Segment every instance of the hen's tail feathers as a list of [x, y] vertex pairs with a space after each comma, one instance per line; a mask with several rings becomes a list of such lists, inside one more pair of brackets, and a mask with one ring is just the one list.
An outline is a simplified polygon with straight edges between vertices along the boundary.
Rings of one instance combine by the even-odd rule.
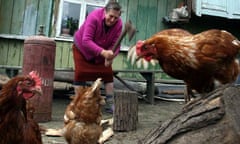
[[[148, 69], [149, 67], [149, 62], [142, 58], [137, 61], [136, 62], [137, 56], [136, 49], [136, 45], [133, 45], [133, 46], [129, 48], [127, 56], [127, 60], [130, 61], [131, 65], [132, 65], [136, 64], [137, 68], [141, 68], [143, 67], [144, 69]], [[156, 60], [151, 60], [150, 63], [150, 64], [154, 66], [159, 62]]]

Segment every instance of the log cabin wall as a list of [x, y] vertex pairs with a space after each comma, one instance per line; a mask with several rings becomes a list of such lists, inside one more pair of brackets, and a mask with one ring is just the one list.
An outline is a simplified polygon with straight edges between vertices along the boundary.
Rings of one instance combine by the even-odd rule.
[[44, 25], [45, 27], [45, 34], [48, 35], [50, 34], [51, 19], [52, 19], [51, 15], [52, 15], [53, 0], [4, 0], [0, 0], [0, 34], [4, 34], [19, 35], [25, 36], [34, 35], [38, 33], [38, 30], [40, 25]]
[[[44, 32], [47, 36], [55, 38], [56, 19], [58, 18], [58, 8], [60, 0], [7, 0], [0, 0], [0, 65], [15, 66], [22, 66], [22, 56], [24, 39], [31, 35], [36, 35], [40, 25], [45, 25]], [[139, 69], [134, 65], [133, 67], [127, 59], [127, 48], [134, 44], [138, 40], [147, 38], [161, 30], [173, 27], [178, 27], [186, 29], [193, 33], [199, 32], [211, 28], [218, 28], [225, 29], [231, 32], [239, 38], [240, 38], [239, 20], [231, 20], [222, 18], [207, 16], [198, 17], [192, 14], [190, 21], [188, 23], [180, 24], [167, 24], [162, 22], [163, 17], [168, 15], [172, 9], [177, 7], [182, 2], [187, 0], [118, 0], [123, 9], [122, 18], [124, 22], [130, 19], [136, 27], [138, 31], [130, 43], [126, 37], [122, 43], [123, 49], [114, 62], [113, 67], [115, 69]], [[55, 68], [73, 68], [72, 52], [71, 49], [72, 40], [56, 39], [56, 55]], [[158, 69], [161, 67], [157, 66], [150, 66], [150, 70]], [[160, 76], [170, 78], [167, 75]]]

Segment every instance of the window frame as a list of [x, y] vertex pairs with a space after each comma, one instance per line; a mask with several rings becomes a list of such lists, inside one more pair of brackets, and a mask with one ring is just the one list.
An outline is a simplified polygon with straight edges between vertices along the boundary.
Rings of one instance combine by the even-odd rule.
[[62, 18], [63, 14], [63, 6], [64, 2], [68, 2], [76, 4], [79, 4], [80, 5], [80, 9], [79, 11], [80, 15], [78, 21], [79, 19], [79, 23], [78, 28], [81, 26], [85, 19], [87, 7], [89, 5], [99, 7], [104, 7], [105, 5], [108, 1], [109, 0], [104, 0], [104, 2], [97, 0], [61, 0], [59, 4], [59, 8], [58, 17], [56, 25], [56, 30], [55, 37], [63, 40], [66, 39], [66, 40], [68, 39], [72, 39], [72, 36], [62, 36], [61, 33]]

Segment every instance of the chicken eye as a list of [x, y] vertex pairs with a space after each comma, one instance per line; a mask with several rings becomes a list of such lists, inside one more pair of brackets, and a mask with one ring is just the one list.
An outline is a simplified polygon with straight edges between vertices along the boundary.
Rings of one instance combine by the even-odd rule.
[[143, 50], [147, 50], [147, 47], [145, 46], [142, 47]]
[[28, 86], [32, 85], [32, 82], [28, 80], [27, 80], [23, 83], [26, 83], [24, 84]]

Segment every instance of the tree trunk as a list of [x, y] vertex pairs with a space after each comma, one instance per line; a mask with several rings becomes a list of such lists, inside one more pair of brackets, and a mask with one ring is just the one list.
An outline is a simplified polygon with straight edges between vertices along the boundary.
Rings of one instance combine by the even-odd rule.
[[198, 144], [235, 144], [240, 143], [240, 111], [239, 107], [240, 103], [240, 87], [238, 86], [226, 85], [210, 93], [196, 99], [187, 104], [183, 109], [182, 112], [171, 119], [166, 121], [156, 128], [150, 131], [143, 139], [139, 141], [139, 144], [187, 144], [185, 143]]

